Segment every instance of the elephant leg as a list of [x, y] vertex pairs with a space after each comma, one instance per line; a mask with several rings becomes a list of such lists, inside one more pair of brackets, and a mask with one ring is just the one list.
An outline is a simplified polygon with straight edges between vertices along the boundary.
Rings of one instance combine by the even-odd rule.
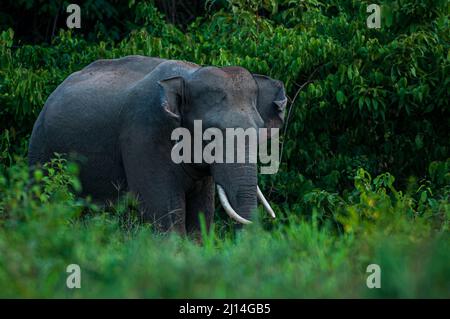
[[206, 225], [206, 229], [209, 230], [214, 217], [214, 182], [212, 177], [208, 176], [197, 182], [192, 191], [186, 195], [186, 228], [187, 232], [199, 240], [201, 234], [200, 217], [200, 213], [204, 214]]
[[[127, 171], [127, 179], [129, 186], [129, 191], [137, 196], [142, 221], [151, 224], [158, 232], [167, 233], [165, 232], [175, 231], [182, 235], [186, 234], [185, 220], [186, 210], [185, 201], [183, 192], [177, 192], [173, 189], [158, 182], [158, 187], [152, 187], [151, 184], [156, 178], [139, 168], [137, 173], [128, 172], [135, 170], [131, 168]], [[137, 174], [142, 176], [136, 177]]]
[[183, 235], [186, 234], [185, 220], [186, 208], [184, 191], [170, 167], [164, 164], [163, 160], [159, 159], [147, 151], [152, 148], [145, 145], [140, 145], [130, 141], [123, 149], [122, 156], [127, 183], [129, 191], [137, 196], [141, 215], [143, 221], [150, 223], [160, 232], [168, 232], [174, 230]]
[[[139, 201], [139, 208], [141, 215], [143, 221], [152, 225], [158, 233], [166, 233], [174, 231], [181, 235], [186, 235], [185, 207], [184, 200], [181, 196], [175, 196], [165, 197], [162, 199], [149, 196], [142, 196], [138, 195]], [[160, 201], [155, 206], [154, 201]], [[165, 192], [161, 188], [158, 192]], [[165, 204], [160, 202], [164, 199]]]

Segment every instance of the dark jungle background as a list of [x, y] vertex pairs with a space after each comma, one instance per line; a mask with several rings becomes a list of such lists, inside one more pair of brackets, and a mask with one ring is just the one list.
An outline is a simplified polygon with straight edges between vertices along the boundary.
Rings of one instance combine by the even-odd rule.
[[[324, 1], [319, 0], [115, 1], [93, 0], [81, 2], [81, 29], [68, 30], [66, 23], [68, 1], [2, 0], [0, 7], [0, 297], [330, 297], [450, 297], [449, 200], [450, 193], [449, 26], [447, 1], [430, 0]], [[255, 73], [265, 74], [284, 81], [289, 98], [287, 122], [282, 131], [282, 164], [278, 174], [260, 177], [260, 184], [279, 216], [274, 222], [261, 213], [259, 222], [237, 233], [219, 208], [213, 231], [202, 233], [203, 244], [172, 234], [157, 234], [151, 226], [138, 223], [134, 201], [118, 198], [116, 203], [102, 209], [74, 195], [80, 187], [77, 177], [77, 167], [58, 156], [42, 170], [32, 173], [40, 185], [28, 185], [27, 145], [33, 124], [48, 96], [65, 77], [97, 59], [121, 57], [132, 54], [186, 60], [205, 65], [240, 65]], [[82, 272], [81, 289], [68, 289], [66, 267], [70, 264], [79, 264]], [[366, 25], [369, 3], [381, 4], [381, 29], [369, 29]], [[368, 289], [366, 267], [373, 263], [381, 266], [381, 289]]]

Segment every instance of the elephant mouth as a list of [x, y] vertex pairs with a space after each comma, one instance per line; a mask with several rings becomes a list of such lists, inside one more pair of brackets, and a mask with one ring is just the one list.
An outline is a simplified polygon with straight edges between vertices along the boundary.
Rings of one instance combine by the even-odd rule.
[[[229, 201], [225, 191], [221, 185], [216, 184], [217, 190], [219, 196], [219, 200], [225, 211], [232, 219], [240, 223], [245, 224], [251, 224], [251, 221], [239, 215], [233, 208]], [[273, 218], [277, 218], [273, 210], [258, 186], [257, 187], [257, 197], [265, 209], [265, 211]]]

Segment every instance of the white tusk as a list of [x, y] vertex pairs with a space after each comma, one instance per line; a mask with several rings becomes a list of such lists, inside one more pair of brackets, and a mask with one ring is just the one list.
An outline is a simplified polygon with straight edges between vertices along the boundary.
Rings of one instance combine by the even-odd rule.
[[242, 217], [234, 211], [228, 199], [224, 190], [219, 184], [216, 185], [219, 197], [220, 202], [222, 205], [226, 213], [234, 220], [243, 224], [251, 224], [252, 222]]
[[268, 202], [261, 191], [258, 185], [257, 188], [257, 196], [259, 200], [262, 204], [267, 212], [274, 218], [276, 218], [276, 216], [273, 210]]

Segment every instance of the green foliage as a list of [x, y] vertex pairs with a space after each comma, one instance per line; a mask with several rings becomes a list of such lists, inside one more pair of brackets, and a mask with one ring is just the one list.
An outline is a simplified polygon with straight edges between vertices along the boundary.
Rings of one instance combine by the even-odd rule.
[[[391, 4], [404, 9], [394, 11], [396, 28], [384, 26], [378, 32], [365, 27], [365, 2], [323, 4], [317, 1], [306, 1], [298, 5], [288, 1], [276, 3], [277, 10], [271, 10], [273, 1], [267, 3], [239, 1], [230, 1], [231, 14], [225, 10], [213, 12], [211, 17], [197, 19], [184, 34], [174, 26], [165, 22], [163, 17], [149, 1], [130, 4], [134, 13], [133, 29], [123, 41], [115, 42], [107, 39], [94, 44], [68, 31], [60, 31], [50, 46], [26, 45], [15, 49], [12, 29], [1, 33], [1, 75], [0, 79], [1, 127], [20, 136], [12, 143], [17, 145], [30, 131], [31, 125], [49, 94], [66, 76], [99, 58], [112, 58], [132, 54], [139, 54], [187, 60], [201, 64], [220, 65], [241, 65], [256, 73], [267, 74], [284, 81], [292, 100], [296, 95], [284, 138], [283, 171], [304, 175], [318, 187], [331, 191], [342, 191], [352, 185], [352, 176], [360, 166], [373, 173], [392, 172], [403, 187], [410, 176], [426, 177], [428, 164], [433, 161], [446, 161], [449, 151], [447, 128], [449, 124], [448, 103], [449, 82], [448, 43], [445, 31], [448, 27], [448, 17], [440, 1], [434, 2], [424, 18], [415, 20], [413, 33], [403, 20], [405, 16], [415, 17], [423, 5], [414, 1]], [[294, 15], [302, 20], [290, 23], [287, 18], [279, 19], [280, 15], [292, 9], [298, 10]], [[260, 10], [267, 10], [269, 17], [255, 16]], [[271, 185], [279, 184], [281, 180], [271, 178]], [[330, 15], [330, 8], [336, 8], [335, 13]]]
[[[169, 23], [153, 1], [106, 2], [87, 0], [82, 30], [67, 31], [64, 26], [61, 2], [51, 1], [40, 9], [41, 1], [8, 2], [9, 13], [2, 14], [0, 38], [0, 283], [2, 296], [33, 296], [260, 297], [350, 297], [448, 297], [448, 230], [450, 186], [449, 126], [449, 43], [447, 2], [440, 0], [408, 0], [382, 1], [382, 29], [368, 29], [366, 25], [368, 1], [273, 0], [263, 1], [244, 0], [206, 1], [207, 12], [183, 28]], [[284, 81], [290, 101], [286, 124], [282, 131], [282, 165], [277, 175], [260, 176], [260, 181], [279, 217], [276, 221], [265, 220], [236, 235], [231, 233], [229, 225], [218, 219], [213, 232], [202, 231], [203, 246], [172, 235], [155, 235], [150, 226], [138, 224], [133, 201], [126, 198], [102, 210], [72, 194], [81, 187], [76, 177], [77, 169], [59, 157], [39, 170], [30, 173], [23, 162], [32, 125], [49, 95], [68, 75], [101, 58], [117, 58], [132, 54], [186, 60], [205, 65], [240, 65], [255, 73], [264, 74]], [[79, 262], [90, 290], [70, 291], [65, 288], [65, 265]], [[365, 267], [370, 263], [380, 263], [385, 275], [382, 290], [370, 291], [365, 287]], [[31, 40], [12, 16], [19, 9], [36, 24]]]
[[[40, 182], [29, 187], [28, 168], [22, 163], [11, 166], [0, 178], [0, 277], [0, 297], [166, 297], [170, 298], [253, 297], [449, 297], [448, 275], [449, 241], [446, 223], [438, 229], [430, 228], [429, 217], [424, 213], [410, 215], [413, 198], [397, 193], [393, 201], [385, 192], [392, 187], [392, 175], [382, 175], [372, 181], [366, 172], [360, 171], [355, 181], [357, 190], [352, 200], [355, 204], [346, 206], [350, 215], [342, 219], [346, 232], [336, 237], [332, 226], [319, 226], [319, 214], [314, 214], [311, 222], [303, 221], [291, 214], [289, 225], [278, 224], [268, 232], [257, 223], [249, 227], [235, 238], [221, 237], [214, 231], [202, 231], [203, 245], [174, 234], [155, 234], [148, 225], [136, 224], [125, 226], [117, 215], [98, 211], [80, 218], [80, 213], [96, 210], [90, 204], [77, 201], [69, 189], [77, 187], [74, 175], [77, 171], [60, 158], [31, 173]], [[366, 286], [366, 266], [372, 263], [378, 263], [383, 269], [382, 290], [369, 290]], [[82, 272], [81, 289], [66, 289], [66, 266], [73, 263], [80, 265]], [[449, 218], [449, 204], [442, 202], [442, 212]]]

